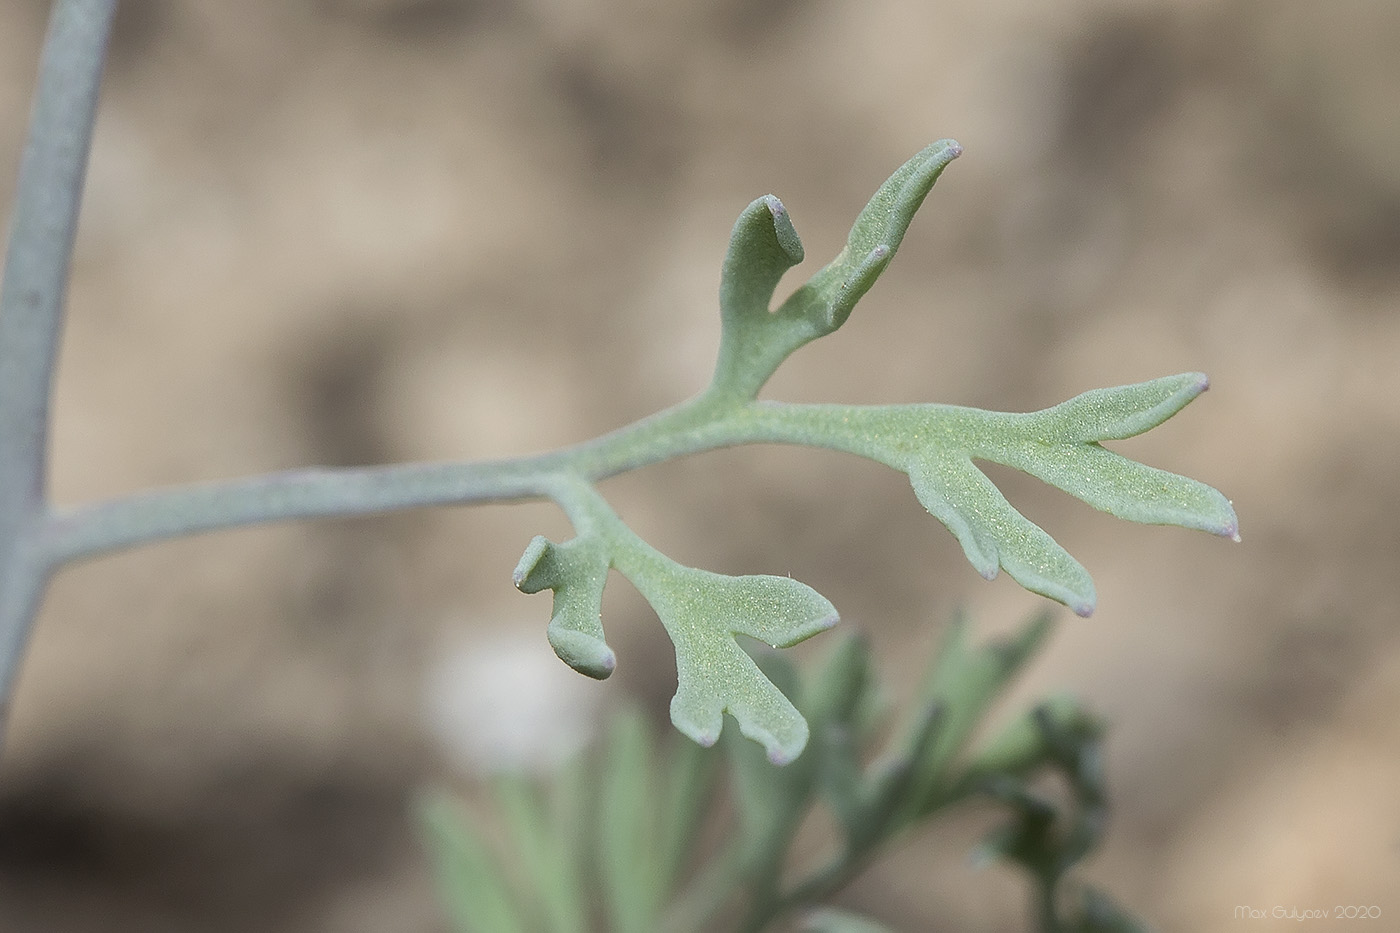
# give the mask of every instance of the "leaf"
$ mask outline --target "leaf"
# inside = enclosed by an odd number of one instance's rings
[[[722,331],[714,378],[714,389],[751,399],[774,370],[794,349],[813,337],[797,322],[769,313],[774,290],[785,272],[803,259],[803,246],[781,201],[769,194],[746,207],[734,226],[721,274],[720,297]]]
[[[510,890],[497,868],[492,854],[470,825],[456,803],[445,794],[435,792],[425,795],[418,803],[418,816],[433,862],[437,882],[454,928],[463,933],[524,933],[526,928]]]
[[[615,654],[606,643],[601,621],[601,602],[610,562],[607,546],[597,536],[581,536],[558,546],[541,536],[536,536],[527,547],[513,574],[514,583],[523,593],[532,594],[547,588],[554,590],[554,606],[547,637],[559,658],[579,672],[596,679],[606,679],[616,668]]]
[[[965,617],[956,618],[920,690],[920,707],[939,710],[937,729],[930,732],[920,718],[906,728],[905,748],[912,770],[908,797],[899,817],[903,821],[936,808],[951,789],[950,768],[987,710],[1044,644],[1053,629],[1053,620],[1047,612],[1032,618],[1009,639],[974,646],[969,636],[970,626]]]
[[[648,933],[653,929],[660,902],[652,842],[652,821],[656,808],[653,794],[651,737],[642,718],[633,711],[616,716],[609,731],[606,755],[602,763],[598,857],[610,929],[626,933]]]
[[[1023,416],[1038,425],[1045,433],[1043,440],[1061,443],[1123,439],[1143,433],[1171,418],[1210,386],[1206,374],[1193,372],[1170,376],[1136,384],[1090,390],[1049,409]]]
[[[659,813],[656,869],[663,897],[670,895],[683,872],[695,841],[696,832],[704,813],[704,806],[711,793],[717,760],[715,752],[688,741],[670,743],[663,794],[665,802]]]
[[[870,288],[892,259],[913,217],[945,167],[963,151],[955,141],[945,139],[928,146],[898,169],[877,191],[855,221],[846,245],[834,260],[815,274],[783,304],[779,313],[807,318],[819,334],[829,333],[840,327],[848,318],[856,303]]]
[[[1140,464],[1100,447],[1098,441],[1126,438],[1146,431],[1171,417],[1208,387],[1208,379],[1201,373],[1188,373],[1137,384],[1090,391],[1049,409],[1022,417],[1021,437],[990,439],[974,454],[1027,472],[1102,510],[1126,520],[1152,524],[1171,524],[1238,539],[1238,520],[1228,500],[1216,490],[1194,480]]]
[[[906,440],[886,444],[888,461],[907,471],[920,502],[955,534],[973,566],[989,580],[1002,568],[1029,590],[1064,603],[1080,615],[1091,615],[1097,601],[1088,572],[1045,532],[1014,509],[971,460],[987,460],[1020,469],[1116,517],[1149,524],[1170,524],[1238,538],[1238,520],[1228,500],[1215,489],[1191,479],[1144,465],[1102,448],[1097,441],[1138,435],[1172,416],[1203,391],[1208,382],[1202,374],[1189,373],[1138,384],[1091,391],[1047,410],[1023,415],[939,406],[916,406],[885,410],[876,430]]]
[[[808,740],[808,726],[800,713],[735,642],[735,634],[749,635],[775,647],[788,647],[834,625],[839,618],[832,604],[811,588],[790,578],[762,575],[732,577],[681,566],[659,555],[644,567],[619,567],[650,602],[676,647],[678,687],[671,705],[671,719],[677,728],[703,746],[712,745],[720,735],[725,711],[735,718],[743,734],[763,744],[771,761],[781,765],[797,758]]]
[[[918,501],[954,534],[974,568],[986,579],[993,579],[1001,567],[1026,589],[1065,604],[1082,617],[1091,614],[1096,604],[1096,591],[1088,572],[1043,530],[1014,509],[996,487],[965,455],[929,456],[912,462],[908,470]]]
[[[720,300],[723,329],[711,392],[714,398],[751,400],[784,359],[802,345],[839,328],[892,259],[915,213],[945,166],[962,152],[953,140],[943,140],[933,144],[904,164],[883,184],[858,217],[841,252],[784,301],[776,313],[769,310],[774,290],[785,272],[804,258],[801,242],[781,201],[770,195],[750,203],[734,226],[721,277]]]
[[[493,790],[498,810],[504,817],[517,852],[531,902],[543,914],[544,928],[554,933],[584,933],[584,902],[580,891],[575,862],[570,859],[569,841],[550,820],[537,791],[527,780],[516,774],[498,779]]]
[[[1026,443],[998,450],[997,461],[1030,474],[1117,518],[1147,524],[1174,525],[1232,538],[1238,534],[1238,522],[1232,507],[1222,494],[1203,483],[1133,461],[1093,443],[1049,446],[1035,443]]]
[[[526,549],[513,574],[517,587],[528,594],[552,588],[556,597],[549,637],[561,659],[585,673],[602,678],[612,671],[615,661],[603,638],[600,616],[602,592],[611,566],[625,575],[653,607],[676,648],[678,684],[671,706],[672,721],[679,730],[703,746],[713,745],[720,735],[725,711],[735,718],[742,733],[763,745],[773,763],[786,763],[799,756],[808,739],[808,727],[801,714],[735,641],[737,634],[752,637],[775,647],[787,647],[833,626],[838,618],[834,606],[817,592],[791,578],[762,575],[728,576],[683,566],[662,555],[632,532],[587,481],[562,477],[552,493],[582,533],[561,546],[537,536]]]
[[[1238,519],[1231,504],[1220,492],[1200,482],[1141,464],[1101,447],[1099,441],[1138,435],[1172,416],[1207,387],[1204,375],[1188,373],[1138,384],[1091,391],[1052,408],[1023,414],[944,405],[856,406],[824,405],[771,405],[756,412],[781,440],[844,450],[876,460],[908,474],[918,500],[956,536],[973,568],[990,580],[1003,568],[1025,588],[1063,603],[1082,616],[1093,613],[1097,596],[1089,573],[1044,531],[1014,508],[973,461],[991,461],[1025,471],[1099,509],[1127,520],[1202,530],[1238,540]]]

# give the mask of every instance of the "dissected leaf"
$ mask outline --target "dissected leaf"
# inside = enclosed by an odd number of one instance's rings
[[[1238,540],[1238,521],[1230,502],[1215,489],[1194,480],[1138,463],[1101,447],[1099,442],[1144,432],[1177,412],[1206,387],[1203,375],[1190,373],[1133,385],[1091,391],[1045,411],[1017,414],[946,405],[856,406],[829,405],[765,405],[754,412],[768,430],[784,441],[834,448],[870,458],[907,473],[919,501],[955,535],[976,570],[990,580],[1003,568],[1025,588],[1066,604],[1081,616],[1092,613],[1097,598],[1090,574],[1049,535],[1015,509],[973,461],[991,461],[1025,471],[1110,514],[1133,521],[1198,529]]]
[[[976,569],[989,579],[1001,568],[1028,589],[1064,603],[1081,615],[1091,614],[1097,601],[1088,572],[1043,530],[1016,511],[972,461],[985,459],[1025,471],[1097,508],[1124,519],[1152,524],[1172,524],[1235,538],[1239,523],[1226,497],[1203,483],[1132,461],[1100,446],[1096,441],[1142,433],[1178,411],[1205,388],[1204,376],[1186,374],[1129,386],[1093,391],[1045,411],[1022,416],[943,406],[915,406],[875,409],[874,424],[867,428],[876,437],[899,437],[899,441],[882,441],[879,458],[908,472],[920,502],[953,532]]]
[[[1118,518],[1146,524],[1175,525],[1233,538],[1237,533],[1237,520],[1227,500],[1215,489],[1192,479],[1141,464],[1092,443],[1052,446],[1028,442],[999,449],[995,460],[1024,471]]]
[[[881,187],[859,215],[841,252],[791,295],[775,313],[768,311],[773,292],[784,272],[804,257],[801,243],[781,202],[771,195],[754,201],[741,215],[734,228],[723,267],[720,295],[723,329],[712,391],[729,398],[752,399],[780,363],[800,346],[840,327],[891,261],[917,209],[946,165],[961,153],[961,147],[950,139],[932,144],[898,169]]]
[[[1173,416],[1208,387],[1208,379],[1201,373],[1188,373],[1131,385],[1092,390],[1049,409],[1015,417],[1019,430],[985,438],[972,454],[1022,470],[1098,508],[1123,519],[1150,524],[1171,524],[1237,539],[1239,522],[1229,501],[1216,490],[1197,481],[1138,463],[1101,447],[1098,442],[1125,438],[1147,431]]]
[[[1188,373],[1133,385],[1094,390],[1042,411],[1016,415],[948,405],[869,406],[785,405],[752,401],[775,367],[801,344],[840,327],[898,249],[912,219],[944,168],[962,152],[957,143],[944,139],[926,148],[891,175],[857,217],[842,251],[773,312],[771,298],[784,273],[803,258],[803,246],[782,203],[772,195],[757,199],[742,212],[733,229],[719,287],[724,332],[713,384],[703,395],[618,436],[636,448],[602,457],[603,442],[586,445],[590,467],[549,473],[548,493],[564,506],[580,535],[561,546],[537,537],[516,569],[516,583],[524,592],[555,591],[549,638],[560,658],[591,677],[606,678],[616,666],[600,621],[602,592],[611,567],[624,573],[652,604],[676,647],[678,686],[670,708],[675,726],[704,746],[719,738],[725,711],[779,763],[793,760],[808,742],[809,726],[799,711],[734,640],[740,634],[785,647],[835,624],[835,608],[815,591],[790,579],[764,576],[728,577],[675,564],[635,537],[592,489],[591,480],[647,461],[643,449],[674,431],[679,450],[704,437],[715,444],[775,441],[848,450],[905,471],[920,502],[955,534],[971,564],[989,580],[1003,569],[1020,584],[1088,616],[1096,606],[1096,591],[1087,570],[1045,532],[1012,506],[976,462],[991,461],[1022,470],[1123,519],[1205,530],[1238,539],[1238,521],[1228,499],[1202,483],[1133,461],[1101,447],[1101,442],[1140,434],[1175,414],[1208,387],[1203,374]],[[962,740],[955,714],[942,699],[929,701],[923,713],[946,717],[925,755],[942,754],[945,743]],[[851,792],[849,761],[832,764],[833,793]],[[853,818],[863,803],[851,796],[837,802]]]
[[[722,331],[714,378],[714,389],[751,399],[774,370],[792,351],[812,337],[798,322],[771,313],[769,307],[776,287],[785,272],[803,259],[803,247],[784,206],[772,194],[752,202],[735,223],[722,270],[719,301],[721,311]]]
[[[808,725],[790,701],[760,670],[734,639],[741,634],[775,647],[787,647],[835,625],[838,617],[832,604],[811,588],[790,578],[764,575],[728,576],[682,566],[661,554],[632,533],[588,483],[561,481],[556,496],[586,532],[560,546],[538,536],[527,548],[513,575],[518,588],[527,593],[553,588],[556,602],[549,636],[559,656],[582,672],[604,677],[613,669],[613,655],[604,642],[600,619],[601,599],[609,567],[615,567],[634,584],[655,610],[676,648],[678,687],[670,708],[675,727],[705,747],[713,744],[720,734],[725,711],[734,716],[743,734],[761,743],[774,763],[785,763],[799,756],[808,739]]]

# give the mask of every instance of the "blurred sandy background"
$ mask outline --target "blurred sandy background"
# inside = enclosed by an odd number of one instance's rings
[[[1109,763],[1117,813],[1108,845],[1083,871],[1167,931],[1330,927],[1235,919],[1235,907],[1379,905],[1371,930],[1400,926],[1400,632],[1396,632],[1400,433],[1400,6],[1387,0],[1213,2],[872,2],[564,0],[128,0],[122,7],[97,134],[57,396],[54,495],[67,503],[148,486],[303,465],[526,454],[583,439],[686,397],[706,383],[719,330],[714,297],[729,225],[750,199],[770,191],[784,199],[808,248],[804,276],[836,252],[855,213],[886,174],[932,139],[954,135],[966,148],[927,201],[891,269],[840,333],[797,354],[770,385],[768,396],[808,401],[941,401],[1032,410],[1089,388],[1202,369],[1214,388],[1169,425],[1118,449],[1216,485],[1236,501],[1245,543],[1117,522],[1033,481],[998,471],[1008,495],[1084,562],[1101,591],[1093,619],[1069,618],[1018,697],[1069,687],[1112,720]],[[566,534],[554,509],[536,504],[260,529],[160,545],[69,570],[53,585],[23,676],[0,781],[0,930],[427,931],[444,929],[405,810],[414,790],[432,778],[467,786],[446,733],[474,742],[453,691],[483,650],[512,657],[523,681],[494,687],[523,697],[545,644],[549,599],[516,594],[509,573],[533,533]],[[990,636],[1041,605],[1006,579],[983,583],[896,473],[833,453],[751,448],[701,456],[610,481],[603,489],[638,531],[677,559],[719,571],[789,573],[816,586],[873,639],[885,669],[907,683],[960,604]],[[965,853],[987,822],[972,817],[923,836],[872,872],[845,901],[905,930],[1023,930],[1024,885],[1007,870],[971,871]],[[661,716],[674,682],[668,644],[642,601],[616,580],[607,605],[620,674],[599,687],[553,663],[538,689],[578,707],[630,693]],[[9,202],[47,3],[0,0],[0,209]]]

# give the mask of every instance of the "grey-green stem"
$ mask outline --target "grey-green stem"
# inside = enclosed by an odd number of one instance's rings
[[[42,54],[28,138],[23,152],[0,291],[0,490],[0,746],[3,740],[10,690],[45,585],[47,569],[33,542],[43,521],[50,390],[62,326],[67,281],[107,42],[117,0],[56,0]]]
[[[560,476],[592,482],[671,458],[724,447],[758,443],[802,444],[865,453],[853,435],[830,430],[832,417],[879,413],[884,407],[785,404],[773,402],[731,403],[706,394],[586,443],[535,456],[468,463],[427,463],[369,467],[303,469],[227,481],[153,490],[114,500],[52,511],[41,525],[42,555],[51,566],[156,540],[251,524],[331,516],[353,516],[422,507],[556,497]],[[960,410],[950,406],[928,406],[951,414]]]

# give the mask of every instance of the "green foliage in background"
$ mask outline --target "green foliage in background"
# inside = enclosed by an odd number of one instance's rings
[[[809,675],[801,677],[779,654],[758,654],[760,667],[792,697],[812,729],[808,749],[795,763],[776,769],[753,743],[728,740],[710,751],[685,742],[658,741],[637,713],[614,715],[601,742],[545,779],[499,776],[489,790],[489,817],[438,791],[424,796],[419,812],[445,906],[460,933],[590,933],[693,933],[714,929],[758,931],[780,920],[801,918],[806,931],[858,933],[886,928],[830,904],[839,891],[903,838],[960,805],[989,804],[1005,815],[976,855],[983,862],[999,861],[1022,868],[1030,881],[1033,916],[1041,933],[1127,933],[1146,929],[1099,890],[1077,884],[1067,873],[1098,842],[1107,818],[1100,760],[1101,724],[1066,697],[1026,710],[981,743],[988,710],[1050,634],[1049,616],[1041,616],[1007,641],[975,646],[964,621],[956,621],[898,724],[886,723],[884,694],[862,637],[845,636]],[[838,837],[827,862],[813,864],[793,851],[797,832],[819,807],[833,815]],[[1057,797],[1042,791],[1046,774],[1058,775],[1066,792]]]

